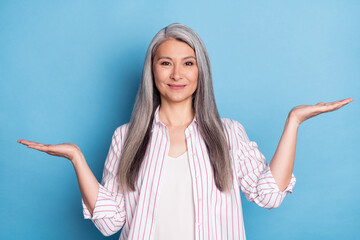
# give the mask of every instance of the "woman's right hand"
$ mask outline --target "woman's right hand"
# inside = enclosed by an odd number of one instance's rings
[[[54,145],[50,145],[34,142],[21,139],[20,138],[17,142],[25,145],[29,148],[35,149],[49,154],[55,156],[63,157],[69,159],[72,163],[75,158],[75,157],[80,155],[82,154],[80,149],[76,144],[72,143],[65,143]]]
[[[50,145],[19,139],[18,142],[25,145],[29,147],[49,154],[55,156],[63,157],[69,159],[72,163],[74,167],[76,173],[81,194],[84,202],[87,208],[92,216],[99,190],[99,184],[97,180],[88,166],[85,158],[80,149],[76,144],[70,143],[64,143],[56,145]]]

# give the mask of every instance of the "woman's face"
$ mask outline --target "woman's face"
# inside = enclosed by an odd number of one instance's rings
[[[158,46],[153,59],[153,73],[156,87],[160,93],[162,105],[165,101],[170,104],[174,103],[187,102],[192,103],[192,96],[197,87],[198,79],[198,68],[194,51],[188,44],[174,39],[169,39]]]

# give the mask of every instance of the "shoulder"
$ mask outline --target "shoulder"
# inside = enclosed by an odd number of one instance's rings
[[[224,130],[229,130],[233,131],[238,130],[236,131],[240,130],[244,130],[244,129],[243,125],[239,122],[235,120],[227,118],[221,118],[222,123],[224,128],[226,129]]]
[[[221,122],[222,121],[225,133],[228,137],[231,136],[232,136],[242,141],[247,141],[248,139],[244,126],[239,122],[235,120],[227,118],[221,118]]]
[[[123,142],[123,141],[125,138],[126,133],[129,125],[129,123],[127,123],[122,125],[121,125],[116,128],[113,134],[113,140],[114,140],[119,143]]]
[[[121,125],[116,128],[114,132],[117,133],[121,133],[127,130],[129,125],[129,123],[124,123],[126,124]]]

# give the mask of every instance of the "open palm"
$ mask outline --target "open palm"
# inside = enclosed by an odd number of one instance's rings
[[[349,98],[341,100],[327,103],[321,102],[320,102],[315,105],[300,105],[295,107],[291,110],[289,115],[290,115],[295,118],[298,123],[299,124],[300,124],[304,121],[310,118],[318,115],[322,113],[329,112],[339,109],[353,100],[352,98]]]
[[[25,145],[29,148],[35,149],[49,154],[55,156],[63,157],[68,159],[71,160],[80,152],[81,152],[79,147],[76,144],[72,143],[65,143],[54,145],[49,145],[20,139],[18,142]]]

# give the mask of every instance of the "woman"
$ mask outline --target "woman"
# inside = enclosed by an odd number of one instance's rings
[[[336,110],[353,100],[350,98],[330,103],[321,102],[315,105],[303,105],[293,108],[289,113],[281,139],[271,162],[267,166],[265,158],[258,149],[256,143],[249,140],[242,125],[236,121],[228,119],[220,119],[216,106],[213,91],[209,58],[203,42],[193,30],[181,24],[172,24],[159,31],[151,42],[146,55],[142,78],[130,122],[117,128],[114,133],[104,169],[102,184],[98,183],[79,148],[74,144],[47,145],[24,140],[18,142],[52,155],[64,157],[72,161],[75,170],[82,196],[85,218],[90,218],[104,235],[110,235],[122,229],[120,239],[245,239],[245,235],[240,197],[240,188],[248,199],[265,208],[277,208],[287,194],[291,193],[296,180],[292,174],[294,163],[297,132],[299,125],[307,119],[322,113]]]

